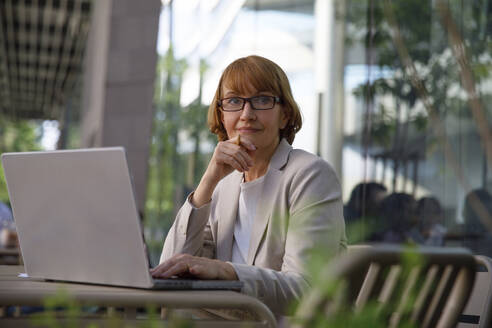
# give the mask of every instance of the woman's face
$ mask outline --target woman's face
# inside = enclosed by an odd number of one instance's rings
[[[240,134],[241,138],[245,138],[253,143],[258,150],[273,150],[278,146],[280,130],[286,126],[288,120],[282,105],[277,103],[272,109],[264,110],[254,110],[251,106],[250,102],[246,101],[244,105],[243,110],[235,112],[227,112],[221,111],[221,119],[227,133],[229,139],[233,138]],[[223,98],[236,97],[234,96],[246,98],[263,95],[270,96],[278,96],[269,92],[255,91],[251,93],[238,93],[223,86],[222,91]],[[255,90],[251,86],[250,90]]]

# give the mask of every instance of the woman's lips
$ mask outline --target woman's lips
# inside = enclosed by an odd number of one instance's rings
[[[245,134],[251,133],[255,133],[260,131],[259,129],[249,128],[241,128],[237,130],[240,131],[238,132]]]

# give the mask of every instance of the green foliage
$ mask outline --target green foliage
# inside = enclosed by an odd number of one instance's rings
[[[297,323],[302,327],[322,328],[326,327],[349,328],[364,328],[368,327],[375,328],[384,328],[388,326],[383,320],[377,305],[375,304],[369,304],[356,314],[354,312],[347,309],[342,309],[328,316],[321,312],[317,312],[314,317],[307,321],[297,320]]]
[[[0,201],[7,203],[9,202],[9,198],[8,194],[7,187],[3,170],[2,164],[0,162]]]
[[[179,142],[178,135],[181,126],[180,89],[183,72],[186,68],[185,60],[175,60],[171,47],[165,57],[159,58],[157,69],[157,77],[154,101],[155,105],[154,123],[151,141],[151,147],[149,161],[149,174],[145,212],[145,226],[156,235],[146,236],[150,254],[158,254],[159,246],[153,240],[160,241],[161,247],[163,234],[170,227],[175,210],[175,202],[177,186],[183,183],[181,175],[182,159],[178,151]]]
[[[381,220],[371,217],[362,217],[356,221],[346,225],[346,233],[348,240],[348,244],[351,245],[363,243],[368,240],[367,239],[372,233],[377,231],[381,231],[377,224]],[[375,223],[372,225],[366,224],[366,222]]]
[[[6,118],[2,117],[0,121],[0,152],[11,152],[32,151],[41,150],[40,141],[39,126],[38,122],[25,120],[13,121]]]
[[[59,328],[64,327],[75,328],[79,326],[77,322],[81,312],[81,308],[75,300],[69,296],[67,290],[59,289],[56,294],[44,300],[44,311],[33,315],[32,321],[34,326]],[[64,325],[57,318],[57,313],[62,309],[64,309],[66,320]]]
[[[34,151],[41,149],[40,142],[39,123],[35,121],[19,120],[14,121],[0,115],[0,155],[5,152],[11,152]],[[3,169],[0,162],[0,201],[7,203],[9,199]]]

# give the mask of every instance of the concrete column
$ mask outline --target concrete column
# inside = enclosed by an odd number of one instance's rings
[[[135,188],[138,210],[144,210],[151,131],[153,114],[153,98],[157,56],[156,49],[157,36],[161,2],[157,0],[136,1],[132,0],[99,0],[93,2],[91,29],[85,56],[82,103],[82,147],[124,146],[126,149],[128,161]]]
[[[318,149],[319,154],[333,166],[338,176],[342,178],[342,159],[344,103],[344,35],[345,25],[344,18],[345,0],[315,0],[315,17],[316,21],[314,50],[315,54],[315,79],[319,114]]]

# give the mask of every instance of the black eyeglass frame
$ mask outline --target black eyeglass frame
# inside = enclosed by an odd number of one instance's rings
[[[255,110],[269,110],[273,108],[274,108],[277,103],[281,103],[281,98],[277,96],[259,95],[260,96],[255,96],[247,98],[237,96],[224,98],[217,101],[218,106],[222,111],[227,112],[237,112],[243,110],[246,103],[247,102],[249,102],[252,109]],[[266,97],[273,98],[274,100],[272,107],[259,109],[260,108],[255,108],[251,99],[257,98],[261,97]],[[233,110],[224,109],[223,105],[223,101],[231,98],[235,98],[242,99],[243,101],[241,108]]]

